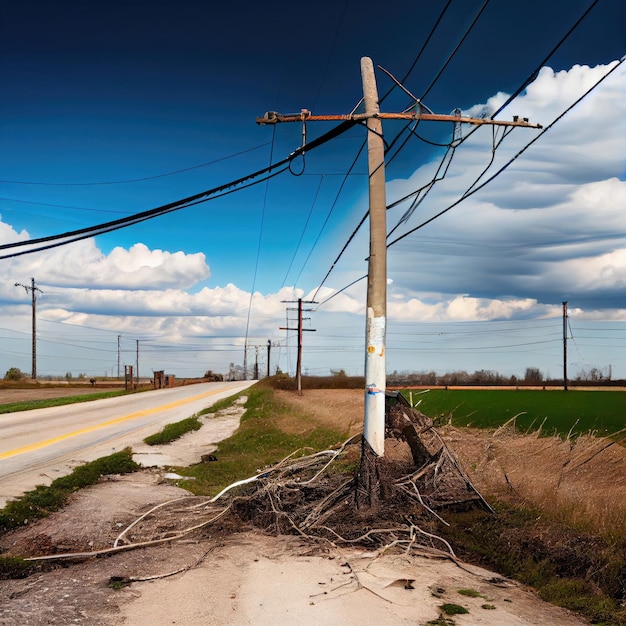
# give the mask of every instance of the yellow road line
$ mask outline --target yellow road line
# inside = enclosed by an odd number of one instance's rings
[[[136,418],[156,413],[160,411],[169,409],[213,395],[225,390],[221,389],[212,391],[157,407],[137,412],[124,416],[112,419],[101,423],[74,431],[46,440],[31,444],[5,452],[0,453],[0,460],[37,450],[70,438],[91,432]]]

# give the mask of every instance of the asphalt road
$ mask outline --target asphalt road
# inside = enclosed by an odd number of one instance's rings
[[[76,466],[141,442],[145,437],[161,430],[164,425],[182,420],[211,405],[218,400],[235,394],[251,385],[255,381],[236,381],[199,384],[144,392],[137,394],[70,405],[0,415],[0,508],[9,499],[18,496],[40,484],[49,484],[53,479],[70,473]]]

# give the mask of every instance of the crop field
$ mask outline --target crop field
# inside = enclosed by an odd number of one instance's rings
[[[612,435],[626,427],[626,391],[566,391],[475,389],[441,389],[423,392],[403,390],[403,395],[408,399],[412,396],[413,406],[420,402],[417,408],[437,422],[450,422],[454,425],[492,428],[500,426],[515,417],[515,426],[522,431],[533,431],[541,426],[544,434],[551,435],[556,433],[565,436],[592,432],[597,435]]]

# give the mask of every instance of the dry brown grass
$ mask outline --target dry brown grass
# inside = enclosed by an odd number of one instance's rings
[[[556,437],[540,437],[539,433],[521,434],[509,427],[494,431],[466,428],[445,427],[441,432],[444,439],[456,454],[470,478],[486,498],[513,499],[539,509],[568,525],[590,532],[616,538],[624,535],[626,527],[626,448],[610,440],[589,435],[567,440]],[[325,427],[341,431],[346,430],[352,435],[362,431],[364,411],[364,392],[360,389],[305,389],[300,396],[294,391],[275,390],[276,398],[306,414]]]
[[[360,389],[305,389],[300,396],[297,392],[275,389],[274,394],[275,399],[294,408],[299,412],[308,415],[321,426],[340,432],[347,432],[349,437],[362,431],[364,411],[364,392]],[[293,428],[296,427],[281,423],[281,428]]]
[[[502,499],[515,499],[536,508],[569,525],[608,537],[622,537],[626,528],[626,448],[608,439],[585,436],[567,440],[556,437],[541,437],[516,433],[511,429],[488,431],[447,427],[444,431],[444,437],[458,455],[470,477],[485,495]]]

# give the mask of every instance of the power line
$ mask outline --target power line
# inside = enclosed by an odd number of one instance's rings
[[[476,186],[477,181],[481,179],[485,173],[491,166],[493,159],[462,196],[453,203],[430,218],[424,221],[387,244],[388,248],[396,244],[411,234],[422,228],[440,217],[477,192],[488,184],[498,176],[506,169],[533,144],[537,141],[598,86],[626,60],[626,56],[616,63],[616,64],[584,93],[559,115],[534,138],[519,151],[494,174],[478,186]],[[359,278],[335,293],[325,300],[321,302],[318,308],[322,306],[337,295],[364,278],[365,276]],[[331,268],[324,279],[325,282],[338,259],[336,259]],[[356,233],[356,230],[351,236],[347,243],[351,241]],[[342,254],[348,245],[346,244],[342,250]],[[316,296],[321,286],[321,284],[316,291]],[[415,193],[407,195],[403,200]],[[363,222],[362,219],[357,230]]]
[[[446,60],[438,73],[424,93],[421,98],[415,100],[415,106],[422,106],[421,102],[432,88],[461,46],[477,22],[490,0],[485,0],[483,4],[475,16],[470,25]],[[405,81],[413,70],[442,19],[450,4],[449,1],[440,14],[434,26],[432,27],[430,32],[412,65],[402,81],[398,81],[388,72],[384,70],[398,86]],[[326,275],[318,286],[313,297],[316,298],[319,291],[326,281],[341,257],[367,218],[367,211],[332,264]],[[411,212],[414,210],[439,180],[444,178],[454,154],[454,147],[442,177],[438,179],[437,175],[447,155],[445,155],[433,180],[425,186],[428,190],[420,201],[416,203]],[[386,155],[389,152],[404,131],[413,122],[409,122],[404,129],[400,131],[385,150]],[[404,147],[413,133],[412,131],[402,144],[390,158],[388,162],[390,164]],[[385,99],[392,91],[392,87],[380,100],[381,104]],[[364,141],[357,156],[358,157],[366,144]],[[390,234],[405,220],[401,220],[392,230]],[[356,163],[356,158],[348,172],[346,178]],[[420,122],[417,119],[415,126]],[[321,303],[328,302],[328,299]],[[447,144],[448,148],[452,144]]]
[[[0,197],[2,201],[39,206],[43,206],[57,208],[63,208],[81,211],[97,212],[104,213],[116,213],[129,215],[130,211],[118,211],[110,209],[99,209],[83,207],[79,207],[71,205],[66,205],[31,201],[5,197]]]
[[[46,182],[28,181],[0,180],[1,183],[35,186],[66,186],[70,187],[83,186],[97,186],[127,184],[132,183],[148,181],[171,176],[206,167],[233,158],[243,155],[267,146],[269,142],[254,146],[229,155],[195,165],[159,174],[131,179],[127,179],[112,181],[71,182]]]
[[[261,219],[255,264],[253,275],[252,285],[250,293],[246,323],[244,346],[244,358],[243,375],[245,381],[247,378],[247,353],[248,339],[252,302],[255,290],[260,257],[265,218],[267,199],[269,185],[266,179],[262,206]],[[273,153],[275,141],[275,126],[272,135],[270,155],[269,161],[271,166],[273,158]]]
[[[492,120],[499,113],[523,91],[536,77],[540,69],[555,53],[571,35],[596,5],[599,0],[594,0],[591,4],[576,21],[559,41],[518,88],[491,116]],[[418,54],[411,67],[401,82],[405,82],[413,70],[431,36],[441,20],[450,3],[450,1],[444,8],[424,45]],[[322,285],[328,277],[333,268],[362,224],[364,220],[361,220],[358,227],[344,246],[340,255],[335,261],[323,281]],[[412,196],[421,193],[421,191],[432,184],[432,180],[431,182],[392,204],[387,207],[389,209]],[[480,15],[486,6],[487,2],[485,2],[475,17],[469,29],[472,29]],[[455,48],[455,53],[470,31],[468,29]],[[470,137],[479,127],[474,127],[466,137],[461,139],[461,143]],[[493,157],[489,165],[474,182],[474,186],[489,168],[493,160]],[[439,77],[451,59],[454,53],[452,53],[437,76]],[[421,98],[423,99],[435,82],[434,80]],[[394,158],[406,144],[406,140],[395,154]],[[387,92],[381,101],[391,93],[392,89]],[[333,297],[332,296],[320,304],[321,306]],[[361,278],[347,286],[348,287],[362,279]],[[390,234],[397,228],[398,224],[390,233]],[[392,146],[399,135],[392,142]],[[341,290],[344,291],[347,287]]]
[[[98,235],[107,233],[146,221],[153,218],[209,201],[262,182],[286,171],[288,167],[284,167],[275,172],[268,174],[262,179],[253,181],[235,189],[226,190],[235,185],[242,184],[246,180],[256,177],[258,172],[251,176],[189,198],[154,209],[132,215],[128,217],[95,226],[46,237],[0,245],[0,250],[10,248],[22,247],[55,240],[56,243],[45,245],[15,253],[3,255],[0,259],[12,258],[69,244]]]
[[[288,267],[284,278],[282,283],[281,288],[285,286],[287,279],[301,245],[304,235],[306,231],[314,208],[316,203],[325,177],[321,175],[315,195],[308,212],[304,226],[300,235],[299,239]]]
[[[440,13],[434,25],[432,26],[430,31],[418,53],[414,59],[410,67],[400,82],[401,83],[405,83],[417,64],[444,17],[445,14],[451,4],[452,0],[448,0],[446,4]],[[396,87],[396,85],[394,85],[383,95],[380,101],[383,103]]]
[[[591,10],[595,7],[599,0],[594,0],[591,4],[574,23],[557,43],[550,51],[535,67],[527,77],[513,93],[506,99],[504,103],[497,108],[490,116],[491,119],[495,118],[504,108],[514,101],[516,97],[536,79],[540,70],[558,50],[571,35],[587,16]],[[473,128],[461,141],[467,140],[479,128]]]
[[[449,0],[440,13],[435,23],[432,27],[422,46],[401,82],[405,82],[408,77],[412,72],[432,38],[450,5],[452,0]],[[326,280],[356,234],[367,218],[367,211],[342,249],[324,278],[318,286],[313,297],[314,300]],[[366,138],[362,143],[353,162],[346,173],[334,200],[331,208],[331,212],[338,200],[340,194],[348,177],[352,172],[360,155],[365,147],[367,140]],[[297,281],[301,275],[318,241],[322,231],[318,236],[298,275]],[[397,86],[395,83],[380,99],[381,105]],[[324,227],[330,216],[329,212]],[[395,140],[391,144],[393,147]],[[400,136],[399,133],[396,138]]]
[[[315,108],[323,87],[330,65],[331,60],[333,56],[340,31],[348,8],[349,0],[345,0],[342,12],[339,18],[331,46],[318,90],[313,100],[313,108]]]
[[[571,35],[587,16],[592,9],[598,4],[599,0],[594,0],[591,4],[576,21],[559,41],[537,66],[534,69],[520,86],[492,115],[492,118],[498,114],[520,94],[529,84],[535,80],[540,70],[556,52]]]
[[[473,19],[471,23],[446,60],[435,77],[431,82],[427,89],[423,93],[421,99],[423,100],[431,90],[439,79],[468,36],[478,21],[488,4],[490,0],[485,0]]]
[[[460,198],[453,203],[430,218],[388,243],[387,247],[394,245],[413,233],[427,225],[441,216],[481,189],[493,180],[506,169],[533,144],[537,141],[551,128],[600,84],[626,60],[624,56],[617,64],[597,81],[594,85],[575,101],[547,126],[532,140],[494,174],[480,185],[476,187],[476,182],[481,179],[484,174],[491,166],[493,159],[478,177]],[[362,276],[333,294],[328,298],[321,302],[318,308],[324,305],[334,297],[348,288],[367,277]],[[356,233],[355,230],[341,252],[342,254]],[[324,279],[323,284],[336,264],[338,257]],[[409,196],[405,196],[403,200],[417,192],[412,192]],[[357,228],[360,228],[364,220],[362,220]],[[316,291],[316,296],[321,286],[321,284]]]
[[[0,250],[19,248],[53,241],[57,243],[1,256],[0,259],[10,258],[60,246],[90,237],[119,229],[197,204],[243,189],[244,182],[248,186],[260,183],[285,171],[296,157],[307,151],[317,148],[349,130],[356,122],[352,120],[346,120],[323,135],[293,151],[290,155],[277,163],[268,166],[262,169],[214,188],[156,208],[134,214],[127,217],[85,228],[46,237],[0,245]],[[265,174],[265,178],[254,180]]]
[[[482,183],[476,187],[474,182],[470,188],[460,198],[450,205],[415,227],[388,243],[388,247],[390,247],[443,215],[472,195],[480,190],[496,178],[502,173],[529,148],[554,126],[570,111],[586,97],[617,69],[626,60],[625,56],[606,73],[549,124],[542,129],[540,133],[520,150],[496,172]],[[482,178],[484,171],[480,174],[478,179]]]
[[[343,189],[351,172],[356,165],[361,154],[367,143],[363,142],[359,148],[355,157],[344,177],[338,191],[322,226],[298,275],[298,280],[302,273],[316,246],[319,241],[323,231],[327,224]],[[312,299],[315,300],[320,289],[334,266],[331,266],[331,268],[318,287]],[[363,218],[358,227],[364,222]]]

